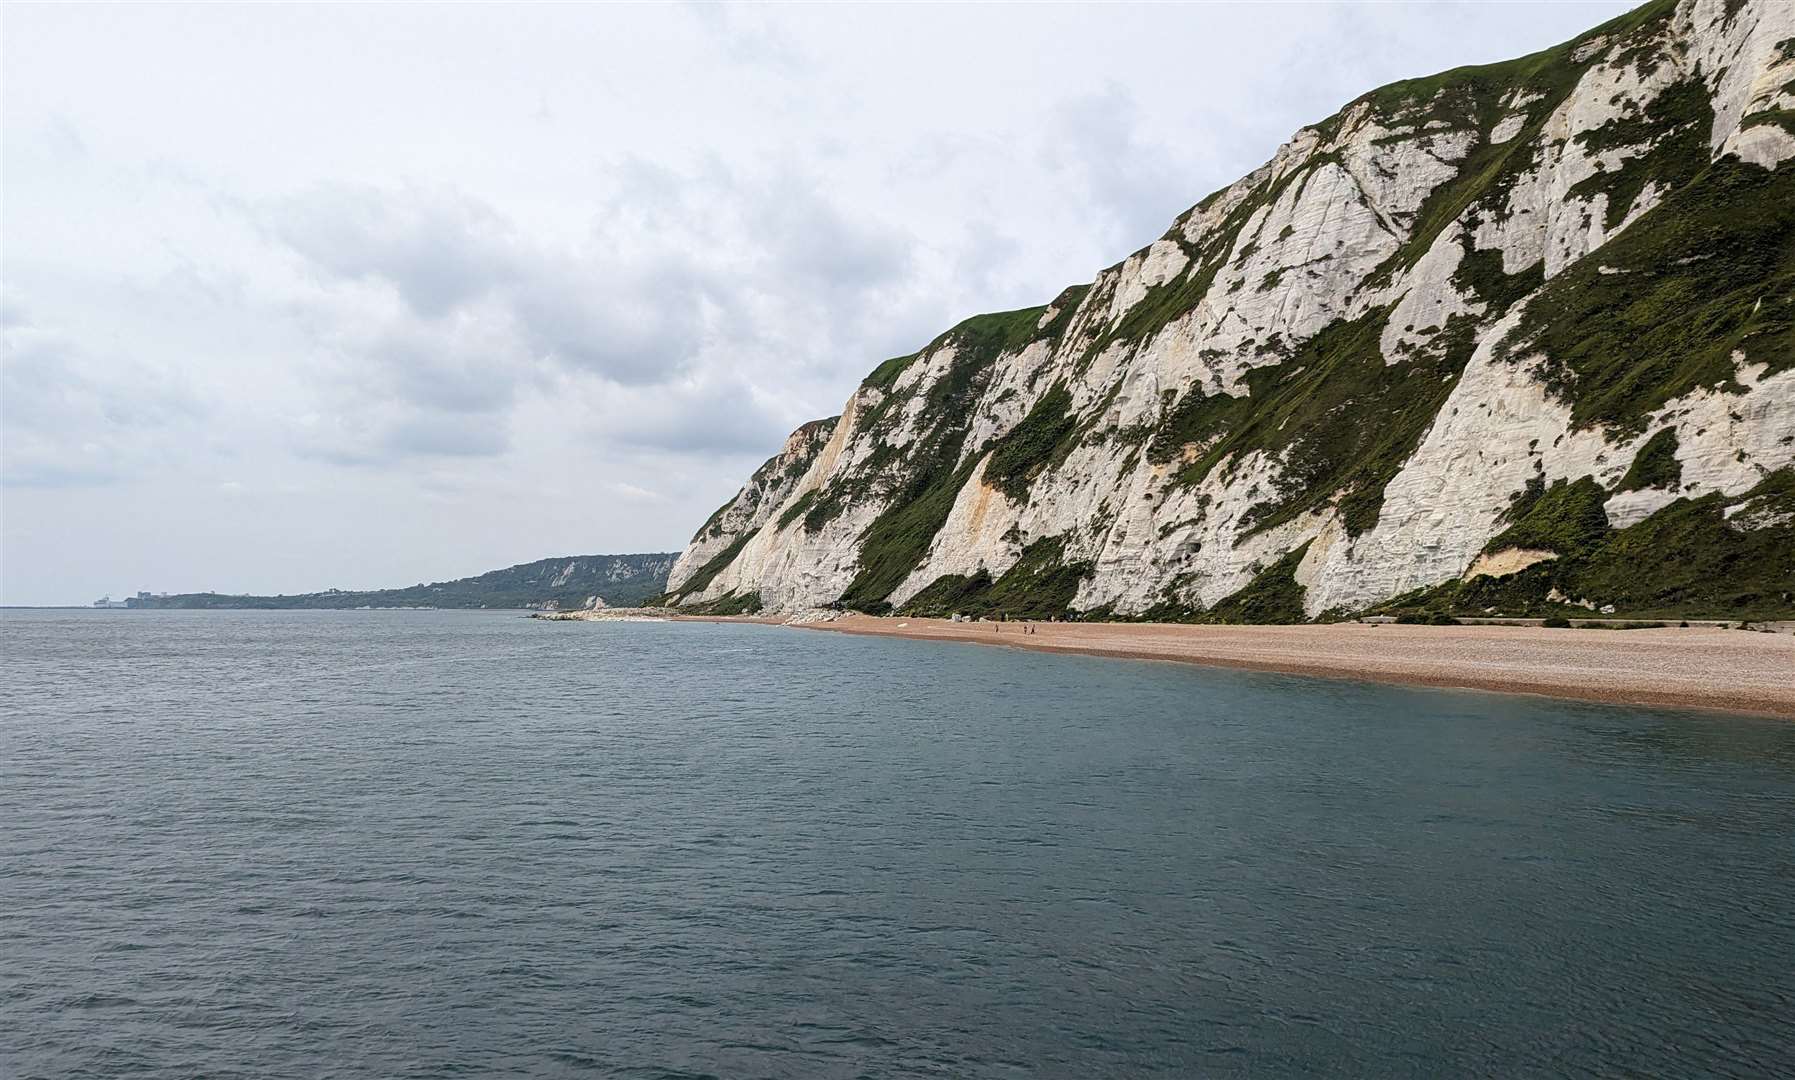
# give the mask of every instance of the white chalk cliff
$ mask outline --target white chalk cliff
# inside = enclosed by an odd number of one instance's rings
[[[1617,565],[1657,573],[1625,548],[1710,520],[1773,576],[1779,547],[1795,574],[1790,514],[1795,468],[1795,3],[1781,0],[1660,0],[1543,54],[1385,86],[1292,137],[1267,164],[1184,213],[1162,238],[1041,308],[976,317],[873,371],[834,420],[806,424],[694,538],[668,581],[673,603],[794,610],[823,605],[926,611],[980,603],[1009,609],[1168,617],[1229,609],[1254,582],[1297,588],[1302,616],[1359,611],[1401,595],[1471,581],[1533,581],[1537,593],[1610,588],[1623,608],[1689,604],[1704,585],[1621,580]],[[1774,582],[1752,604],[1789,604]]]

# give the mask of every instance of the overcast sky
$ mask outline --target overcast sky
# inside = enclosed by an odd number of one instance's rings
[[[1242,4],[1135,6],[5,6],[0,211],[3,467],[0,603],[78,603],[135,590],[287,592],[408,585],[560,554],[676,549],[798,422],[835,413],[864,373],[972,313],[1037,304],[1156,238],[1183,208],[1260,164],[1295,130],[1381,82],[1536,51],[1625,10],[1626,3]]]

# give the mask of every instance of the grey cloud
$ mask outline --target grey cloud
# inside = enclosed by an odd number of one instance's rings
[[[0,292],[0,330],[16,327],[30,326],[30,318],[24,304],[9,292]]]
[[[338,466],[376,469],[415,459],[497,457],[511,447],[510,425],[505,415],[456,413],[389,404],[366,413],[344,411],[300,417],[291,437],[294,451],[301,457]]]
[[[802,70],[806,62],[801,50],[788,38],[763,19],[753,5],[693,2],[681,5],[731,59],[750,66],[767,68],[789,76]]]
[[[1121,85],[1110,83],[1104,90],[1064,100],[1055,111],[1055,128],[1041,155],[1043,163],[1075,178],[1093,210],[1106,219],[1118,244],[1137,249],[1161,235],[1175,216],[1194,203],[1203,193],[1192,191],[1192,180],[1180,168],[1171,149],[1150,143],[1139,133],[1140,109],[1132,96]]]
[[[46,147],[52,155],[66,162],[72,163],[88,157],[90,150],[78,129],[65,114],[57,113],[49,117],[40,134]]]
[[[511,300],[530,352],[627,385],[654,385],[679,375],[689,364],[702,339],[703,303],[706,293],[697,269],[665,260],[618,274],[609,268],[548,259],[532,268]]]
[[[809,185],[788,176],[760,193],[754,204],[755,228],[765,248],[785,278],[815,289],[851,293],[877,288],[899,280],[911,266],[910,241],[898,230],[875,220],[851,217]]]
[[[412,187],[396,190],[333,186],[275,204],[263,214],[265,230],[314,269],[329,291],[344,289],[388,290],[403,306],[384,310],[377,334],[365,329],[378,298],[344,303],[335,317],[327,297],[310,320],[350,367],[343,381],[382,391],[421,411],[498,412],[512,401],[518,387],[560,369],[628,388],[662,386],[693,374],[695,365],[801,352],[785,362],[866,365],[881,324],[881,293],[907,283],[914,267],[911,238],[877,219],[845,212],[810,179],[787,170],[746,179],[712,161],[689,173],[626,158],[613,169],[617,187],[585,236],[555,249],[525,240],[500,211],[452,191]],[[410,452],[421,443],[374,441]],[[475,342],[466,341],[469,326],[485,328]],[[715,441],[708,425],[698,436]]]
[[[598,409],[597,432],[603,437],[626,446],[688,454],[711,454],[770,453],[795,424],[777,415],[760,398],[750,385],[738,379],[725,378],[703,383],[665,388],[651,397],[616,396]]]
[[[1023,305],[1039,303],[1041,298],[1033,295],[1017,296],[1018,284],[1013,277],[1018,260],[1024,255],[1023,246],[1015,238],[998,232],[986,222],[973,222],[967,227],[965,242],[959,258],[959,265],[968,278],[979,283],[983,292],[992,295],[1010,295]]]
[[[488,414],[505,411],[514,400],[521,375],[509,355],[508,326],[492,326],[492,319],[473,315],[436,324],[398,322],[385,328],[355,359],[369,366],[356,383],[375,383],[381,392],[369,395],[381,400],[393,397],[421,408],[453,414]]]
[[[572,252],[553,251],[520,239],[512,223],[493,208],[453,192],[409,188],[397,191],[337,186],[280,203],[265,213],[270,233],[331,281],[389,286],[406,304],[404,320],[417,325],[392,327],[383,337],[389,343],[417,342],[435,333],[422,328],[485,311],[510,327],[511,342],[490,345],[560,362],[626,385],[654,384],[679,375],[699,344],[704,289],[697,268],[665,256],[631,258],[595,242]],[[388,355],[428,371],[434,362],[417,350],[400,347]]]
[[[4,339],[0,349],[0,477],[9,486],[85,486],[112,482],[148,468],[166,456],[183,431],[204,420],[207,410],[201,398],[175,374],[120,358],[90,356],[62,332],[33,324],[15,300],[3,306]]]
[[[401,453],[467,457],[495,456],[504,452],[509,446],[509,435],[505,424],[483,417],[448,416],[442,414],[418,413],[396,422],[384,434],[384,444],[387,449]]]
[[[280,240],[321,270],[343,278],[384,281],[394,287],[415,312],[436,317],[492,289],[511,275],[514,242],[509,225],[488,207],[446,191],[411,188],[397,192],[333,184],[277,204],[266,210],[266,223]]]
[[[694,261],[706,267],[704,286],[712,294],[757,283],[761,288],[851,290],[879,287],[901,279],[913,266],[914,237],[862,207],[857,214],[826,193],[820,178],[784,162],[769,171],[738,170],[709,157],[684,172],[630,157],[607,170],[615,190],[605,204],[597,241],[607,240],[606,222],[649,235],[681,237],[693,243],[684,253],[709,256]],[[752,280],[725,272],[737,257],[748,257],[762,269]]]

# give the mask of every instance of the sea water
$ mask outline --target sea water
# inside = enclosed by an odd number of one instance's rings
[[[0,619],[0,1068],[6,1077],[865,1076],[869,1077],[1790,1075],[1795,1072],[1795,724],[1726,715],[1636,709],[741,625],[541,623],[508,612],[7,612]]]

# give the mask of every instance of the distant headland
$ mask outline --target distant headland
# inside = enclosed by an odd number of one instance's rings
[[[554,557],[455,580],[388,589],[359,591],[335,589],[292,595],[257,595],[208,592],[171,594],[142,591],[121,601],[105,596],[91,604],[96,608],[163,609],[228,609],[491,608],[565,610],[634,604],[663,592],[676,552]]]

